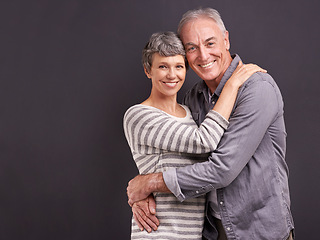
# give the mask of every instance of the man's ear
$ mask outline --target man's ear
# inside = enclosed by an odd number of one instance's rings
[[[229,52],[230,48],[229,33],[228,31],[225,31],[224,36],[224,42],[226,47],[226,51],[227,49]]]
[[[144,67],[144,71],[146,75],[149,79],[151,79],[151,75],[150,74],[146,68],[147,67]]]

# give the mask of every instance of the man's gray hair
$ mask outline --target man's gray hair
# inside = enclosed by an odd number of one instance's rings
[[[201,18],[209,18],[215,21],[218,26],[222,32],[224,34],[226,30],[225,26],[218,11],[214,9],[210,8],[200,8],[198,9],[190,10],[183,15],[179,23],[177,32],[180,37],[181,37],[181,31],[183,26],[190,21],[194,19]]]
[[[146,69],[149,74],[152,64],[153,56],[156,52],[157,53],[161,56],[169,57],[170,56],[182,55],[183,56],[185,61],[186,67],[187,69],[187,62],[186,60],[184,47],[181,41],[175,33],[171,32],[159,32],[152,34],[148,42],[142,52],[142,63],[143,65]]]

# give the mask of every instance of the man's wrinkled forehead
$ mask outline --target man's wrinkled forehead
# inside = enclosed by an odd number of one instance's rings
[[[198,19],[193,19],[184,24],[184,25],[181,30],[180,37],[185,47],[187,45],[193,44],[196,39],[196,38],[200,38],[203,43],[207,42],[211,40],[216,40],[221,37],[223,38],[224,34],[221,30],[217,23],[212,19],[208,18],[196,18]]]

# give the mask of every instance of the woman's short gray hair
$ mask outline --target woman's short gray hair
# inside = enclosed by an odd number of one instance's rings
[[[200,8],[198,9],[190,10],[183,15],[179,23],[177,32],[180,37],[181,31],[183,26],[190,21],[194,19],[200,18],[202,17],[209,18],[215,21],[218,26],[222,32],[223,34],[227,31],[226,30],[225,26],[218,11],[214,9],[210,8]]]
[[[153,56],[156,52],[157,53],[161,56],[165,56],[167,57],[172,56],[181,55],[184,57],[186,66],[187,68],[187,62],[186,60],[184,47],[181,41],[175,33],[171,32],[158,32],[153,34],[152,34],[148,42],[142,52],[142,63],[148,73],[150,72],[152,64]]]

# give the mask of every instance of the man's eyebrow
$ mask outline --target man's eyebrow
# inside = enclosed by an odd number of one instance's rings
[[[205,40],[205,42],[211,41],[212,40],[216,40],[217,38],[213,36],[214,37],[211,37]]]
[[[208,42],[212,40],[216,40],[217,38],[213,36],[208,38],[203,42]],[[192,42],[188,42],[188,43],[183,44],[186,46],[196,46],[198,45]]]
[[[190,45],[194,46],[197,45],[191,42],[186,43],[183,45],[187,46],[191,46]]]

